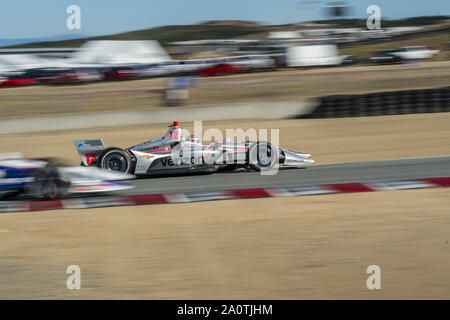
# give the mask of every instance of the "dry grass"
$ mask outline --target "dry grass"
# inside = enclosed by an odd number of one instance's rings
[[[233,129],[242,128],[270,129],[275,128],[280,129],[280,145],[289,148],[308,151],[319,164],[338,162],[366,161],[370,160],[450,155],[450,113],[436,113],[434,114],[423,114],[335,119],[311,119],[268,121],[212,122],[204,123],[204,130],[214,127],[220,129],[224,134],[227,128]],[[0,149],[4,152],[24,152],[27,157],[58,156],[75,165],[79,165],[80,159],[71,141],[82,138],[102,138],[107,146],[127,147],[150,138],[164,136],[168,126],[152,126],[150,127],[106,129],[98,130],[73,131],[57,133],[20,135],[16,136],[0,136]],[[181,124],[187,129],[193,132],[192,124]]]
[[[1,229],[6,231],[0,233],[0,298],[63,298],[88,299],[97,298],[206,299],[377,299],[404,298],[450,299],[450,258],[449,252],[450,229],[450,198],[448,189],[417,190],[250,200],[236,200],[183,204],[6,214],[0,216]],[[67,266],[80,265],[82,276],[82,290],[69,292],[65,286]],[[367,290],[366,285],[366,267],[376,264],[381,268],[381,290]]]

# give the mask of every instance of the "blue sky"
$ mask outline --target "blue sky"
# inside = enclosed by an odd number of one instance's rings
[[[19,38],[42,37],[65,34],[96,35],[110,34],[164,25],[177,24],[190,24],[208,20],[225,19],[234,19],[249,20],[272,24],[280,24],[324,18],[321,6],[330,1],[303,0],[149,0],[1,0],[0,21],[0,38]],[[450,0],[348,0],[354,7],[354,17],[366,17],[366,8],[372,4],[380,5],[382,18],[388,19],[424,15],[450,15]],[[81,30],[67,30],[66,25],[67,16],[66,9],[70,4],[75,4],[81,7]]]

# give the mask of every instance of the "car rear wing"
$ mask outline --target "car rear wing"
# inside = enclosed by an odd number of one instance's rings
[[[88,166],[97,165],[97,160],[100,154],[105,148],[103,143],[101,139],[82,139],[73,141],[76,148],[81,158],[83,165]]]

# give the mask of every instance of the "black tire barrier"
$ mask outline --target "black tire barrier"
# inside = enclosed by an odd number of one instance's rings
[[[450,87],[444,87],[442,88],[409,90],[373,93],[357,95],[337,95],[327,96],[320,98],[320,104],[307,118],[328,118],[351,117],[389,115],[420,113],[450,112]]]

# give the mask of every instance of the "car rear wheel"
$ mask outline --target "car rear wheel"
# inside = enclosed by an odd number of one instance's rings
[[[100,154],[98,162],[99,166],[104,169],[121,173],[126,174],[130,173],[131,167],[131,159],[128,153],[124,150],[119,148],[112,147],[106,149]]]

